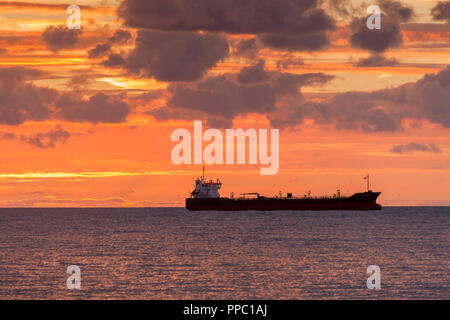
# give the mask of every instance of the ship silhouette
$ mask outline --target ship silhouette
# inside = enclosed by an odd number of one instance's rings
[[[354,194],[350,196],[341,196],[339,189],[336,194],[332,196],[312,197],[310,192],[302,197],[294,197],[291,193],[287,193],[284,198],[281,193],[276,197],[265,197],[256,192],[239,194],[241,196],[235,199],[233,192],[229,198],[224,197],[220,197],[219,190],[223,184],[219,179],[206,181],[203,168],[203,175],[195,180],[195,189],[191,192],[191,196],[186,199],[186,209],[193,211],[213,210],[222,211],[233,211],[256,210],[266,211],[279,210],[381,210],[381,205],[375,202],[381,193],[370,190],[369,175],[364,177],[367,181],[367,191]]]

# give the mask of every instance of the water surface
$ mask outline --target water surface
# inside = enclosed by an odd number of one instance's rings
[[[59,209],[0,209],[0,299],[290,299],[439,299],[449,299],[450,207],[386,207],[382,211],[364,212],[339,211],[311,212],[282,211],[278,212],[189,212],[182,208],[81,208]],[[78,265],[81,270],[81,290],[68,290],[66,286],[66,270],[69,265]],[[369,265],[378,265],[381,269],[381,290],[368,290],[366,270]]]

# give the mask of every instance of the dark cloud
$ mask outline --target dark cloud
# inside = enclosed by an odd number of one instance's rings
[[[107,59],[102,62],[102,63],[104,66],[112,68],[121,67],[125,65],[125,59],[119,54],[111,54]]]
[[[87,71],[76,70],[73,75],[69,78],[65,86],[74,90],[81,90],[86,88],[90,81],[90,79],[94,76]]]
[[[237,54],[246,52],[247,51],[252,50],[256,48],[256,38],[250,38],[252,39],[240,40],[236,45],[236,50]]]
[[[446,20],[449,24],[450,22],[450,1],[439,1],[432,9],[431,13],[435,21],[436,20]]]
[[[50,89],[38,87],[28,82],[29,80],[40,77],[41,73],[36,70],[18,67],[13,67],[9,68],[0,68],[0,124],[17,125],[29,120],[38,121],[42,121],[48,119],[51,115],[50,105],[58,95],[57,91]]]
[[[367,133],[388,132],[395,132],[403,129],[402,122],[406,119],[418,121],[424,120],[450,128],[450,65],[436,74],[428,74],[415,83],[408,83],[398,87],[368,92],[348,92],[321,99],[308,100],[302,95],[301,88],[305,86],[317,86],[328,82],[332,77],[322,74],[298,74],[263,71],[263,63],[260,62],[253,66],[245,68],[238,74],[226,74],[192,83],[182,83],[169,86],[170,97],[165,107],[147,112],[160,120],[175,119],[195,119],[206,118],[209,124],[224,127],[229,126],[236,116],[252,113],[266,114],[272,125],[279,128],[296,126],[302,123],[305,118],[312,119],[319,124],[333,125],[336,129],[362,131]]]
[[[119,45],[126,44],[131,38],[132,37],[130,32],[126,30],[119,29],[117,30],[116,30],[114,34],[110,37],[109,42],[111,44],[115,44]]]
[[[115,31],[113,35],[109,38],[107,42],[98,45],[94,48],[88,51],[89,58],[94,59],[101,58],[106,56],[111,53],[113,46],[126,44],[132,37],[130,31],[120,29]]]
[[[303,59],[297,56],[292,54],[291,52],[287,52],[289,53],[284,53],[280,54],[280,58],[277,62],[277,69],[280,71],[292,68],[296,68],[305,64]]]
[[[395,88],[380,90],[372,92],[349,92],[340,94],[321,102],[314,102],[308,101],[290,105],[285,112],[280,114],[281,119],[287,119],[290,125],[301,123],[302,117],[307,116],[319,123],[334,124],[337,129],[358,130],[370,133],[377,132],[394,132],[402,129],[402,119],[422,119],[450,128],[450,65],[437,74],[429,74],[415,83],[409,83]]]
[[[380,29],[369,30],[366,25],[367,18],[361,18],[353,21],[352,28],[355,32],[351,36],[351,44],[355,47],[368,50],[379,53],[383,52],[390,48],[394,48],[399,46],[403,43],[403,38],[400,26],[397,22],[383,15],[382,18],[382,28]]]
[[[103,57],[109,54],[111,50],[111,45],[108,43],[104,43],[106,44],[100,44],[98,45],[94,48],[88,51],[88,57],[92,59],[95,59]]]
[[[62,95],[56,90],[35,86],[29,80],[37,79],[42,76],[41,72],[37,70],[19,67],[13,67],[11,68],[0,68],[0,124],[17,125],[24,123],[26,121],[42,121],[63,117],[66,121],[99,123],[100,122],[111,123],[124,122],[130,110],[128,105],[122,96],[109,96],[101,92],[94,95],[87,99],[81,98],[79,93],[67,93]],[[76,79],[75,81],[79,86],[83,84],[82,80]],[[76,87],[77,84],[72,84]]]
[[[260,60],[256,65],[243,68],[241,71],[238,75],[238,81],[241,83],[257,83],[266,81],[269,79],[269,75],[264,69],[265,60]]]
[[[296,74],[273,72],[267,72],[263,68],[265,62],[261,61],[254,66],[245,68],[238,74],[227,74],[208,78],[199,82],[174,84],[169,87],[171,95],[166,107],[150,111],[149,114],[161,120],[186,117],[193,118],[205,115],[210,125],[225,127],[230,124],[233,118],[240,114],[257,113],[267,114],[275,111],[277,102],[287,96],[302,100],[302,95],[300,90],[302,86],[327,83],[333,77],[322,74]]]
[[[333,124],[337,129],[354,130],[360,130],[368,133],[383,132],[394,132],[400,129],[401,123],[401,118],[396,114],[394,110],[389,110],[393,103],[389,101],[388,103],[383,95],[378,96],[378,93],[348,92],[349,93],[340,94],[322,103],[307,102],[298,106],[297,109],[301,111],[303,115],[314,119],[317,123],[326,124]],[[295,119],[291,118],[291,122]]]
[[[57,113],[66,120],[74,122],[109,123],[118,123],[126,121],[126,118],[130,111],[128,104],[119,96],[108,96],[103,93],[97,93],[86,100],[74,94],[65,94],[60,97],[56,103]]]
[[[17,139],[17,137],[15,133],[9,132],[0,131],[0,140],[13,140]]]
[[[165,32],[140,30],[137,35],[136,46],[125,60],[125,68],[132,73],[147,77],[153,77],[158,80],[163,81],[193,81],[201,78],[208,69],[214,67],[217,63],[228,55],[229,49],[227,39],[221,36],[207,33],[202,34],[193,32]]]
[[[413,9],[397,1],[389,1],[380,1],[380,9],[382,10],[381,19],[381,29],[376,29],[370,30],[367,26],[367,20],[370,15],[353,19],[351,24],[352,34],[350,40],[351,44],[355,47],[368,50],[373,52],[380,53],[392,48],[399,47],[403,41],[403,36],[401,28],[401,24],[408,21],[412,18],[414,13]]]
[[[368,57],[369,58],[364,58],[358,61],[356,65],[359,67],[384,67],[393,66],[398,64],[398,61],[394,58],[388,58],[381,55],[375,54]]]
[[[168,0],[124,0],[118,10],[119,16],[124,19],[126,25],[135,28],[143,28],[170,31],[198,31],[223,32],[235,34],[254,34],[259,35],[265,45],[277,48],[293,50],[316,50],[322,48],[329,43],[325,33],[335,28],[335,24],[332,18],[320,7],[322,1],[316,0],[248,0],[244,1],[238,0],[223,0],[219,1],[201,0],[184,1]]]
[[[301,34],[305,32],[315,32],[327,30],[333,26],[332,20],[322,9],[318,8],[319,0],[249,0],[245,1],[237,0],[223,0],[219,1],[203,0],[180,1],[172,0],[124,0],[118,10],[119,16],[124,19],[126,25],[136,28],[143,28],[179,31],[195,31],[200,30],[241,34],[283,33],[296,34]]]
[[[335,21],[321,8],[322,0],[224,0],[220,1],[200,0],[185,1],[171,0],[124,0],[118,9],[118,15],[123,19],[126,26],[138,29],[135,47],[126,57],[123,53],[113,61],[112,56],[103,62],[104,65],[115,67],[123,65],[129,73],[143,77],[152,77],[160,81],[194,81],[202,79],[206,72],[228,56],[230,51],[227,38],[221,33],[242,34],[254,34],[254,38],[232,42],[233,55],[255,60],[260,46],[292,51],[309,51],[320,50],[329,44],[327,32],[335,29]]]
[[[322,33],[311,33],[313,34],[299,35],[271,34],[269,34],[260,36],[261,41],[267,46],[273,47],[278,49],[282,49],[292,51],[313,51],[322,49],[330,44],[326,34]]]
[[[407,101],[413,108],[408,115],[418,115],[423,117],[434,123],[440,124],[447,128],[450,128],[450,66],[447,67],[437,74],[429,74],[415,84],[412,88],[407,97]]]
[[[79,36],[81,35],[81,30],[75,29],[70,29],[65,26],[49,26],[43,31],[42,36],[49,49],[53,51],[58,51],[64,49],[70,49],[75,47],[79,40]]]
[[[388,16],[395,19],[396,20],[401,23],[407,22],[408,21],[414,16],[414,12],[413,8],[405,4],[400,1],[390,0],[380,0],[378,1],[382,11]]]
[[[255,38],[249,38],[251,39],[240,40],[235,42],[233,46],[233,54],[236,56],[245,57],[250,59],[255,58],[258,52],[257,39]]]
[[[407,23],[402,25],[402,29],[406,31],[411,31],[419,33],[426,33],[428,32],[433,33],[433,32],[437,33],[441,33],[450,32],[450,24],[425,23]]]
[[[60,125],[56,125],[51,131],[43,133],[37,133],[29,136],[21,135],[21,141],[28,144],[41,148],[54,148],[56,143],[64,143],[70,138],[71,134],[67,131],[63,129]]]
[[[37,3],[22,1],[0,1],[0,7],[10,7],[18,9],[25,8],[38,8],[36,9],[42,8],[47,10],[64,11],[67,9],[68,5],[63,3]],[[84,11],[84,10],[89,11],[104,10],[104,7],[91,6],[83,5],[79,5],[80,9]]]
[[[401,154],[415,152],[423,152],[438,153],[442,153],[442,150],[437,146],[433,143],[424,144],[416,142],[406,144],[393,146],[390,150],[391,153]]]

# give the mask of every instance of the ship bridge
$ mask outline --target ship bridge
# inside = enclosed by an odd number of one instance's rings
[[[216,181],[210,180],[206,180],[204,174],[204,168],[203,170],[203,174],[201,178],[197,178],[195,182],[195,188],[191,193],[191,197],[194,198],[220,198],[220,195],[218,191],[221,187],[222,186],[222,182],[218,179],[214,180]]]

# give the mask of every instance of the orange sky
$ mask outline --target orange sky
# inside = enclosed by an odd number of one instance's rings
[[[33,5],[14,5],[0,0],[0,50],[0,69],[17,66],[39,70],[42,74],[26,81],[34,86],[56,90],[61,94],[80,94],[85,98],[101,92],[113,95],[123,95],[131,110],[124,121],[114,123],[75,121],[59,118],[26,121],[20,124],[0,123],[0,207],[125,206],[183,206],[185,198],[193,188],[194,178],[201,174],[201,165],[173,165],[169,155],[175,143],[170,140],[172,131],[179,127],[193,131],[192,118],[163,121],[147,114],[149,110],[165,106],[170,97],[169,82],[128,74],[121,69],[104,67],[99,60],[89,58],[88,52],[120,29],[128,30],[134,38],[113,48],[115,52],[125,54],[133,49],[137,30],[123,25],[115,10],[120,1],[76,1],[82,8],[82,36],[72,48],[52,51],[43,40],[42,34],[48,26],[64,25],[67,17],[64,7],[56,1],[32,1]],[[276,176],[260,176],[258,168],[252,165],[213,165],[206,168],[208,178],[220,177],[224,184],[221,194],[252,192],[273,195],[280,191],[303,195],[310,189],[313,195],[332,194],[339,187],[344,194],[351,194],[365,189],[364,175],[370,172],[373,189],[382,192],[380,203],[384,205],[450,205],[450,129],[411,114],[410,119],[403,119],[401,131],[369,133],[355,129],[340,129],[330,123],[321,123],[308,117],[298,126],[283,128],[280,132],[280,169]],[[368,51],[351,47],[348,38],[348,18],[339,18],[338,28],[331,36],[331,47],[315,51],[285,51],[266,47],[259,50],[256,57],[248,58],[231,54],[208,70],[203,78],[237,73],[244,67],[253,66],[260,58],[265,61],[264,70],[277,72],[280,60],[286,62],[281,71],[295,74],[322,73],[336,77],[322,86],[313,85],[300,88],[304,97],[321,101],[327,97],[350,91],[368,92],[416,82],[427,74],[436,74],[450,64],[450,28],[448,23],[431,20],[430,11],[437,1],[415,0],[407,3],[415,8],[415,16],[403,30],[403,45],[387,50],[384,55],[399,60],[397,65],[381,67],[358,67],[354,62],[369,55]],[[269,128],[270,124],[265,114],[250,113],[233,118],[234,128]],[[59,127],[70,134],[69,138],[55,141],[54,145],[41,147],[29,141],[39,133],[44,141],[45,134]],[[431,142],[442,152],[410,152],[397,154],[389,151],[395,146],[413,143],[427,144]],[[243,34],[224,34],[230,43],[251,37]],[[138,96],[150,92],[158,93],[158,98],[141,101]],[[426,24],[437,24],[440,28],[431,29],[422,28]],[[1,137],[5,133],[15,134],[15,138]],[[417,24],[423,31],[418,31],[410,24]]]

